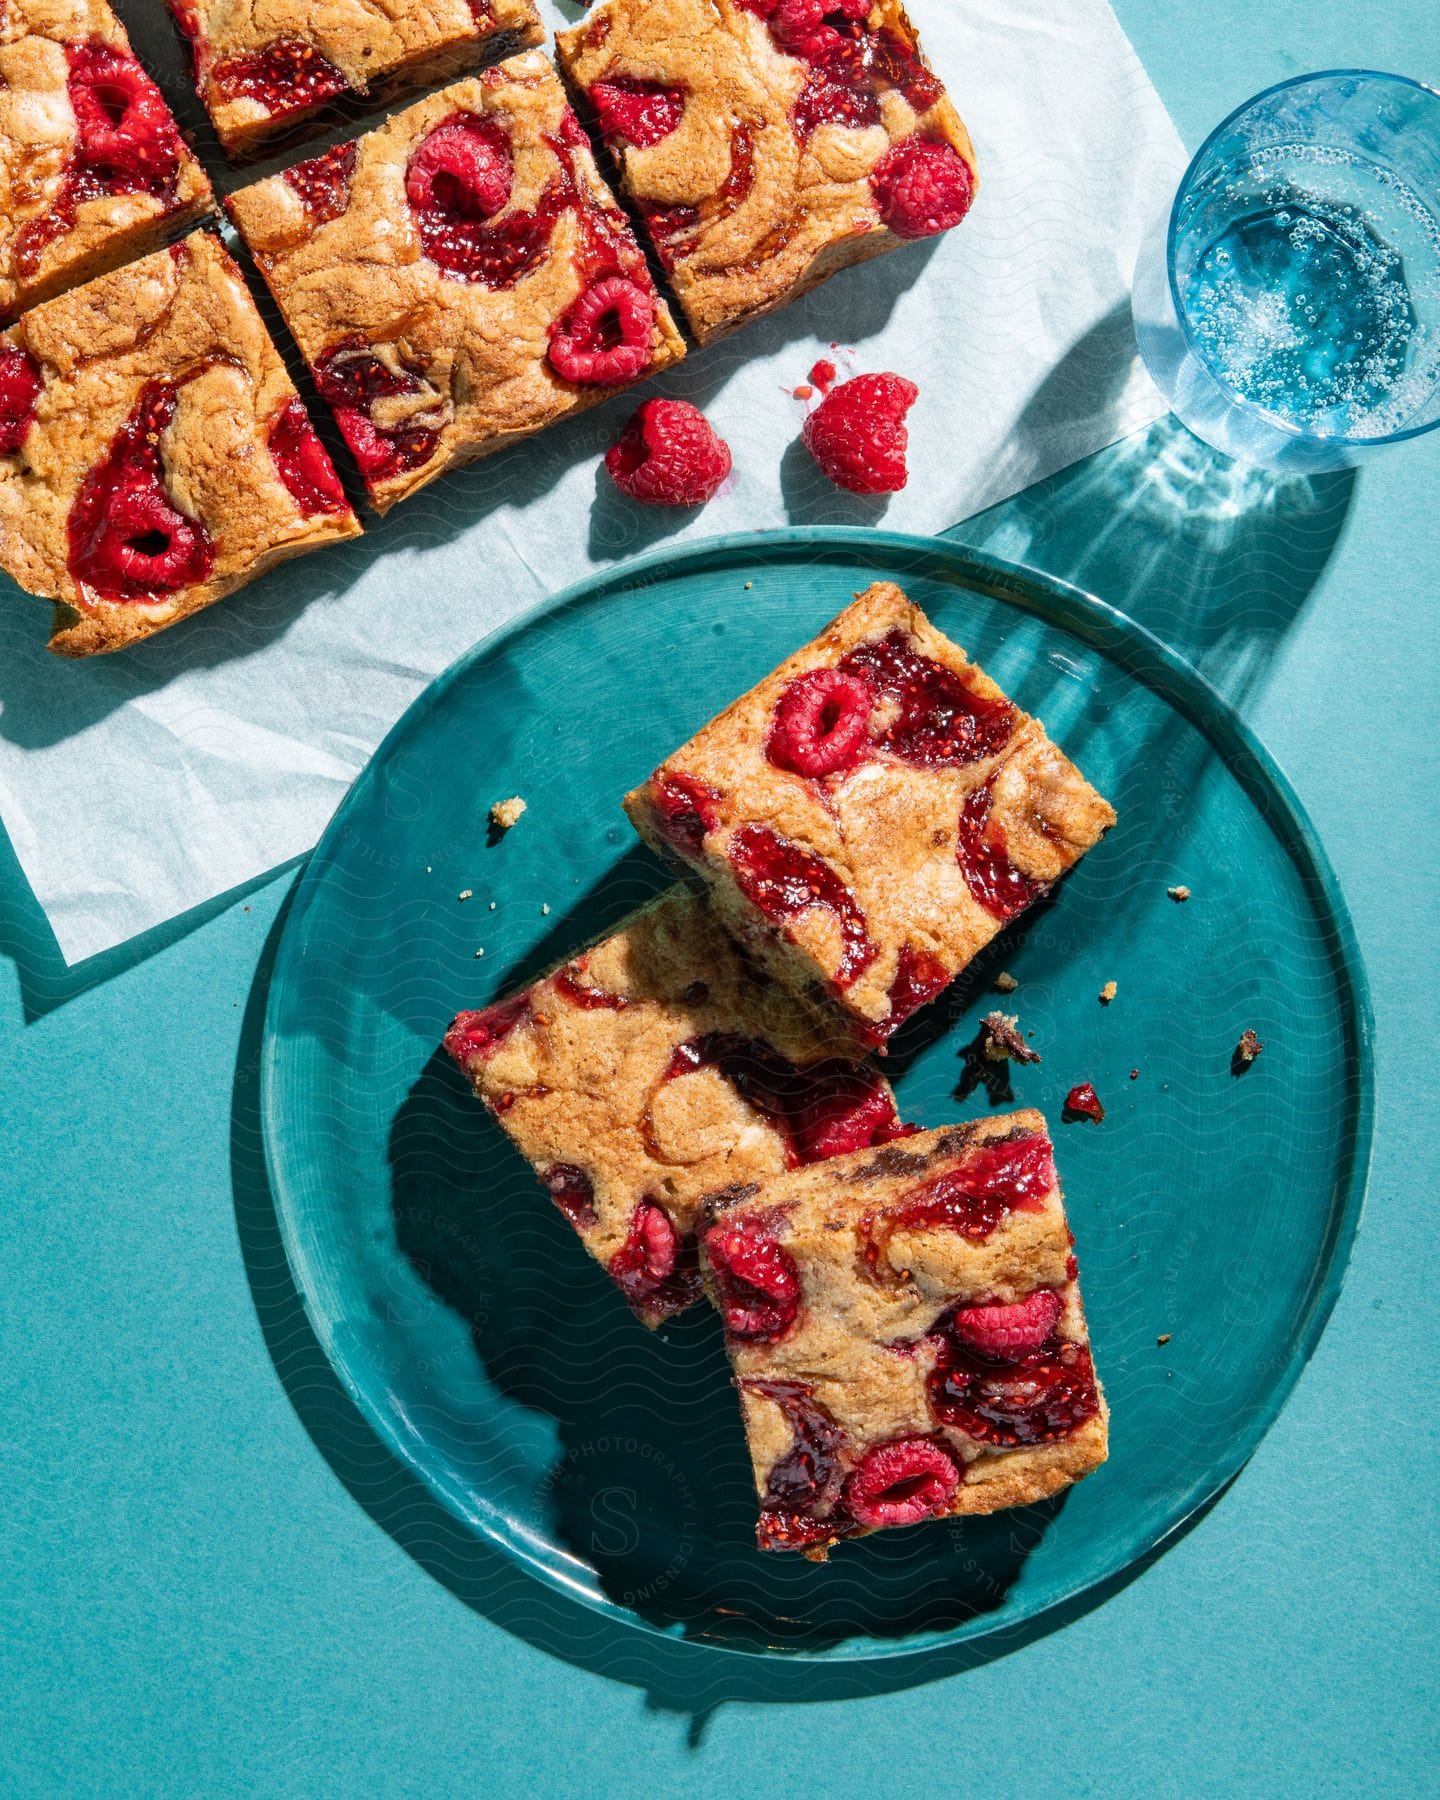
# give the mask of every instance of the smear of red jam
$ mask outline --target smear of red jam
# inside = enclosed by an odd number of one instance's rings
[[[569,1002],[583,1009],[622,1011],[632,1003],[628,998],[582,981],[581,977],[587,969],[588,957],[582,956],[574,959],[556,972],[552,979],[556,990]]]
[[[301,198],[313,226],[318,226],[342,215],[348,208],[359,146],[353,142],[337,146],[319,155],[296,164],[284,171],[284,180]]]
[[[116,195],[145,194],[162,201],[168,211],[176,204],[181,145],[176,125],[162,96],[135,59],[98,41],[67,44],[67,92],[75,121],[75,140],[64,170],[60,191],[44,214],[26,224],[17,237],[14,255],[16,272],[24,278],[33,274],[47,245],[74,227],[77,207],[83,202]]]
[[[837,665],[839,672],[865,679],[894,712],[893,720],[873,738],[876,746],[917,767],[965,766],[997,752],[1011,738],[1016,718],[1015,708],[1005,699],[988,699],[974,692],[956,672],[917,651],[905,630],[898,627],[878,641],[862,644],[846,654]]]
[[[865,127],[881,122],[880,95],[888,89],[899,89],[916,113],[924,113],[941,98],[942,85],[924,65],[913,44],[888,27],[870,29],[866,0],[840,0],[824,7],[778,5],[775,0],[740,0],[740,5],[764,18],[779,48],[810,64],[810,74],[791,114],[798,136],[806,140],[822,123]]]
[[[262,48],[217,61],[207,72],[211,94],[222,104],[248,98],[259,102],[270,116],[282,116],[322,104],[350,90],[347,78],[312,45],[293,35],[276,38]]]
[[[545,1168],[540,1177],[561,1212],[578,1232],[593,1227],[597,1221],[592,1179],[585,1170],[574,1164],[561,1163]]]
[[[900,951],[896,973],[889,991],[890,1012],[877,1028],[883,1038],[888,1038],[902,1023],[946,988],[952,979],[952,974],[937,958],[906,943]]]
[[[21,449],[32,425],[37,401],[43,387],[43,377],[38,363],[32,355],[17,345],[0,339],[0,454],[12,454]]]
[[[349,509],[348,501],[326,450],[314,430],[301,400],[295,395],[272,419],[266,440],[278,474],[304,517],[345,514]]]
[[[879,948],[868,935],[865,917],[855,896],[832,868],[819,857],[762,825],[743,825],[731,839],[730,860],[737,884],[751,904],[771,923],[784,928],[812,907],[831,912],[841,931],[841,952],[831,979],[840,990],[850,986],[875,959]]]
[[[521,993],[481,1010],[460,1012],[443,1039],[444,1048],[462,1068],[475,1059],[487,1056],[518,1026],[532,1015],[528,993]]]
[[[73,501],[67,523],[69,569],[77,581],[105,599],[115,602],[149,602],[205,581],[214,563],[214,544],[202,524],[174,508],[164,487],[161,440],[176,410],[178,392],[174,383],[158,381],[146,385],[130,418],[118,432],[106,457],[86,474]]]
[[[423,465],[434,454],[440,431],[430,427],[416,426],[385,431],[374,422],[372,407],[376,399],[422,392],[423,383],[416,371],[391,369],[375,355],[363,338],[356,334],[333,346],[313,364],[313,374],[322,397],[327,401],[366,481],[370,486]]]
[[[730,157],[726,177],[718,189],[698,202],[665,205],[641,199],[639,205],[663,267],[672,270],[677,261],[691,252],[700,233],[730,217],[746,201],[754,185],[757,127],[744,119],[731,124]]]
[[[1025,1135],[992,1142],[973,1151],[959,1165],[901,1195],[893,1204],[866,1212],[856,1227],[862,1261],[873,1280],[888,1285],[898,1278],[888,1259],[889,1243],[896,1232],[948,1229],[976,1243],[985,1240],[1011,1211],[1040,1211],[1056,1180],[1052,1147],[1047,1136]]]
[[[678,772],[661,770],[652,777],[647,790],[650,807],[656,825],[661,834],[681,852],[692,857],[699,855],[706,834],[715,830],[719,824],[719,793],[696,780]]]
[[[832,1058],[800,1068],[767,1044],[735,1033],[706,1033],[677,1046],[661,1079],[671,1081],[706,1067],[714,1068],[731,1081],[747,1102],[771,1122],[785,1140],[787,1166],[796,1167],[912,1134],[919,1128],[899,1121],[891,1094],[876,1073]]]
[[[1015,916],[1045,892],[1046,885],[1023,874],[1009,859],[1005,829],[992,819],[994,776],[969,795],[959,815],[956,850],[957,860],[971,895],[990,915],[1003,922]]]
[[[991,1361],[965,1345],[947,1330],[943,1315],[934,1332],[940,1351],[926,1382],[928,1402],[934,1417],[980,1441],[1001,1447],[1040,1444],[1068,1437],[1099,1412],[1099,1398],[1089,1347],[1052,1335],[1046,1343],[1008,1362]]]
[[[853,1524],[844,1514],[834,1521],[821,1521],[814,1515],[834,1504],[839,1472],[839,1452],[845,1436],[828,1412],[814,1399],[811,1384],[783,1379],[750,1379],[741,1383],[745,1391],[771,1400],[783,1413],[793,1435],[792,1447],[770,1468],[762,1501],[757,1537],[761,1549],[802,1549],[854,1530]]]

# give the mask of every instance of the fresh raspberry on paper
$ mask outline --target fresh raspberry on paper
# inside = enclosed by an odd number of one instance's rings
[[[905,417],[920,392],[914,383],[894,373],[864,374],[835,387],[805,421],[801,437],[824,474],[841,489],[860,494],[895,493],[905,487],[908,477],[905,459],[908,443]]]
[[[888,151],[872,173],[871,184],[884,224],[899,237],[914,239],[935,235],[957,226],[969,211],[975,186],[971,170],[953,146],[940,139],[910,137]]]
[[[605,467],[620,492],[645,505],[698,506],[712,499],[732,469],[730,450],[698,409],[687,402],[653,398],[643,403],[630,418],[618,442],[605,454]]]

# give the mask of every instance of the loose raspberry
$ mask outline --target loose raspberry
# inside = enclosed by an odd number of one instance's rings
[[[1066,1097],[1063,1110],[1066,1115],[1088,1118],[1096,1123],[1104,1122],[1105,1110],[1093,1087],[1088,1081],[1071,1088]]]
[[[960,1484],[960,1474],[953,1460],[939,1446],[922,1439],[910,1439],[882,1446],[870,1451],[846,1483],[845,1496],[850,1512],[861,1525],[872,1529],[913,1524],[930,1517],[945,1506]]]
[[[43,380],[38,363],[28,352],[11,343],[0,341],[0,454],[12,454],[21,448],[32,424],[36,402],[43,386]]]
[[[552,336],[548,353],[550,364],[563,379],[587,385],[600,385],[631,380],[643,371],[651,359],[651,342],[655,319],[655,305],[652,295],[633,281],[612,275],[591,286],[570,305]]]
[[[694,506],[709,502],[731,471],[731,451],[696,407],[684,401],[653,399],[642,404],[628,422],[619,441],[606,453],[605,466],[619,491],[642,504]]]
[[[489,1055],[530,1013],[528,995],[522,993],[479,1011],[462,1011],[454,1020],[443,1040],[444,1048],[462,1068],[477,1059]]]
[[[824,474],[841,489],[861,494],[889,493],[904,489],[908,476],[905,459],[909,440],[904,417],[919,396],[916,384],[891,372],[859,376],[834,388],[806,420],[801,437]]]
[[[868,725],[874,705],[874,693],[864,681],[831,669],[816,669],[798,677],[787,686],[777,706],[766,746],[767,758],[777,766],[805,776],[818,777],[852,770],[864,757],[869,746]]]
[[[937,139],[910,137],[888,150],[869,178],[883,222],[896,236],[912,240],[938,234],[959,224],[970,208],[975,185],[970,167],[950,143]]]
[[[989,1359],[1000,1362],[1013,1362],[1029,1350],[1037,1349],[1049,1339],[1061,1312],[1061,1297],[1051,1289],[1037,1289],[1021,1301],[1009,1304],[984,1304],[955,1310],[949,1317],[948,1328],[960,1342]]]
[[[601,133],[608,140],[626,142],[637,148],[649,148],[662,141],[679,126],[685,107],[685,91],[655,82],[621,78],[611,81],[597,81],[588,92]]]
[[[541,1179],[560,1210],[577,1231],[594,1226],[597,1220],[592,1180],[586,1171],[573,1164],[559,1163],[543,1171]]]
[[[426,135],[410,159],[406,175],[406,193],[411,206],[419,213],[440,213],[467,220],[486,219],[501,210],[509,200],[513,176],[511,153],[504,128],[494,119],[463,111],[451,115]]]
[[[760,1220],[752,1217],[712,1227],[705,1240],[706,1253],[721,1294],[721,1308],[728,1334],[736,1339],[772,1341],[780,1337],[796,1319],[802,1286],[794,1260]]]

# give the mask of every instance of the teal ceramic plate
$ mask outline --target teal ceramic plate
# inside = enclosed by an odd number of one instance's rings
[[[850,1658],[902,1653],[1009,1628],[1118,1573],[1162,1539],[1240,1468],[1283,1403],[1336,1298],[1361,1207],[1371,1130],[1370,1032],[1362,971],[1335,879],[1286,781],[1241,723],[1189,668],[1117,612],[1061,584],[946,544],[871,531],[798,530],[655,554],[582,584],[475,648],[414,703],[356,783],[301,880],[274,969],[262,1070],[268,1163],[287,1249],[316,1334],[379,1435],[460,1519],[575,1599],[649,1629],[743,1649]],[[622,791],[878,577],[895,579],[1050,731],[1116,805],[1120,823],[1041,910],[1006,935],[947,1000],[907,1025],[890,1056],[905,1115],[930,1126],[994,1109],[984,1090],[967,1092],[963,1057],[1002,967],[1022,984],[1011,1000],[1044,1059],[1013,1073],[1014,1098],[1057,1120],[1069,1086],[1091,1080],[1109,1111],[1104,1123],[1055,1127],[1099,1367],[1113,1408],[1111,1461],[1064,1500],[994,1518],[930,1525],[841,1546],[825,1568],[753,1549],[754,1498],[716,1319],[701,1308],[652,1338],[629,1314],[436,1046],[450,1017],[566,952],[666,883],[619,811]],[[489,843],[488,806],[514,793],[528,802],[520,825]],[[1267,1047],[1246,1074],[1232,1074],[1231,1051],[1247,1026]]]

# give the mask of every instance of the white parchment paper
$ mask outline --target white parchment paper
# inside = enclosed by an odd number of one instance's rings
[[[462,650],[545,594],[651,544],[793,523],[875,523],[925,534],[943,529],[1148,422],[1165,410],[1135,360],[1127,297],[1138,240],[1175,185],[1185,160],[1175,128],[1104,0],[911,0],[911,13],[977,144],[982,189],[961,229],[840,276],[794,307],[691,359],[649,390],[694,399],[731,445],[737,469],[730,488],[696,515],[637,509],[615,496],[597,461],[635,402],[622,400],[434,485],[352,543],[293,563],[180,627],[120,655],[67,665],[44,651],[50,611],[0,576],[0,814],[67,962],[94,955],[309,849],[372,749],[415,694]],[[836,494],[797,443],[804,407],[788,395],[834,341],[845,370],[896,369],[921,386],[911,421],[910,485],[886,505]],[[573,21],[577,9],[546,6],[550,26]]]

